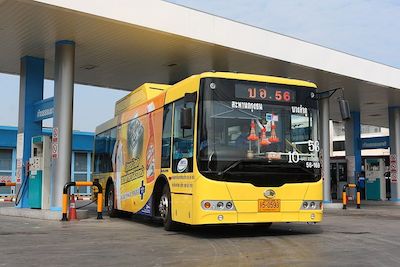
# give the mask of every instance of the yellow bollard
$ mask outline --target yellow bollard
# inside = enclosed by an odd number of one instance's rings
[[[103,203],[103,196],[102,192],[99,192],[97,195],[97,215],[98,213],[97,219],[103,219],[102,215]]]
[[[63,194],[62,201],[62,221],[68,221],[67,214],[68,198],[68,194]]]
[[[345,189],[344,190],[342,194],[343,204],[343,209],[346,209],[347,203],[347,195]]]
[[[361,199],[360,193],[361,192],[357,191],[357,195],[356,199],[357,203],[357,209],[360,209]]]

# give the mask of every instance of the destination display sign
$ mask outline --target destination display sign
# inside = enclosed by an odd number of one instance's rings
[[[296,92],[293,90],[276,87],[267,84],[263,85],[250,84],[246,83],[235,83],[235,98],[239,98],[256,100],[277,102],[292,103],[296,103]]]

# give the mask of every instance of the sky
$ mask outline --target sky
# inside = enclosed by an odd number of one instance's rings
[[[169,0],[169,2],[179,4],[209,13],[293,37],[361,57],[399,68],[400,68],[400,55],[399,51],[400,43],[400,0],[277,0],[203,0],[199,1],[191,0]]]
[[[395,67],[400,68],[400,55],[399,51],[400,43],[400,0],[261,0],[169,0],[169,2],[189,7],[209,13],[269,30],[361,57]],[[82,131],[93,131],[97,125],[113,117],[114,107],[116,101],[126,95],[127,91],[101,89],[89,86],[75,85],[74,106],[74,129]],[[0,74],[0,92],[2,92],[2,99],[8,99],[0,104],[0,125],[17,126],[19,83],[19,76]],[[53,81],[45,81],[45,97],[53,96]],[[52,126],[52,119],[44,121],[44,126]],[[95,94],[97,101],[90,101]]]
[[[73,126],[74,130],[94,132],[96,126],[112,118],[113,118],[114,112],[115,102],[130,92],[75,84],[74,89],[74,103]],[[0,74],[0,90],[2,93],[2,99],[7,99],[7,101],[1,101],[0,110],[0,126],[18,126],[18,120],[19,86],[19,76],[13,75]],[[44,98],[52,97],[54,94],[54,82],[50,80],[45,80],[44,85]],[[48,119],[42,122],[44,127],[52,127],[52,119]],[[96,101],[92,101],[94,95],[96,97]]]

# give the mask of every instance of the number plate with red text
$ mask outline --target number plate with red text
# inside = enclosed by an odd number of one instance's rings
[[[259,199],[258,202],[258,211],[261,212],[279,212],[280,210],[280,199]]]

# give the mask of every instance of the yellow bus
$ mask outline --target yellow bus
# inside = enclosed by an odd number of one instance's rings
[[[180,224],[196,225],[217,224],[261,224],[267,226],[275,222],[321,222],[323,212],[322,201],[323,195],[319,156],[317,101],[315,84],[299,80],[239,73],[207,72],[189,77],[173,85],[145,83],[115,104],[115,117],[96,128],[93,176],[102,184],[105,197],[105,206],[109,215],[114,216],[121,210],[162,219],[166,230],[171,230]]]

